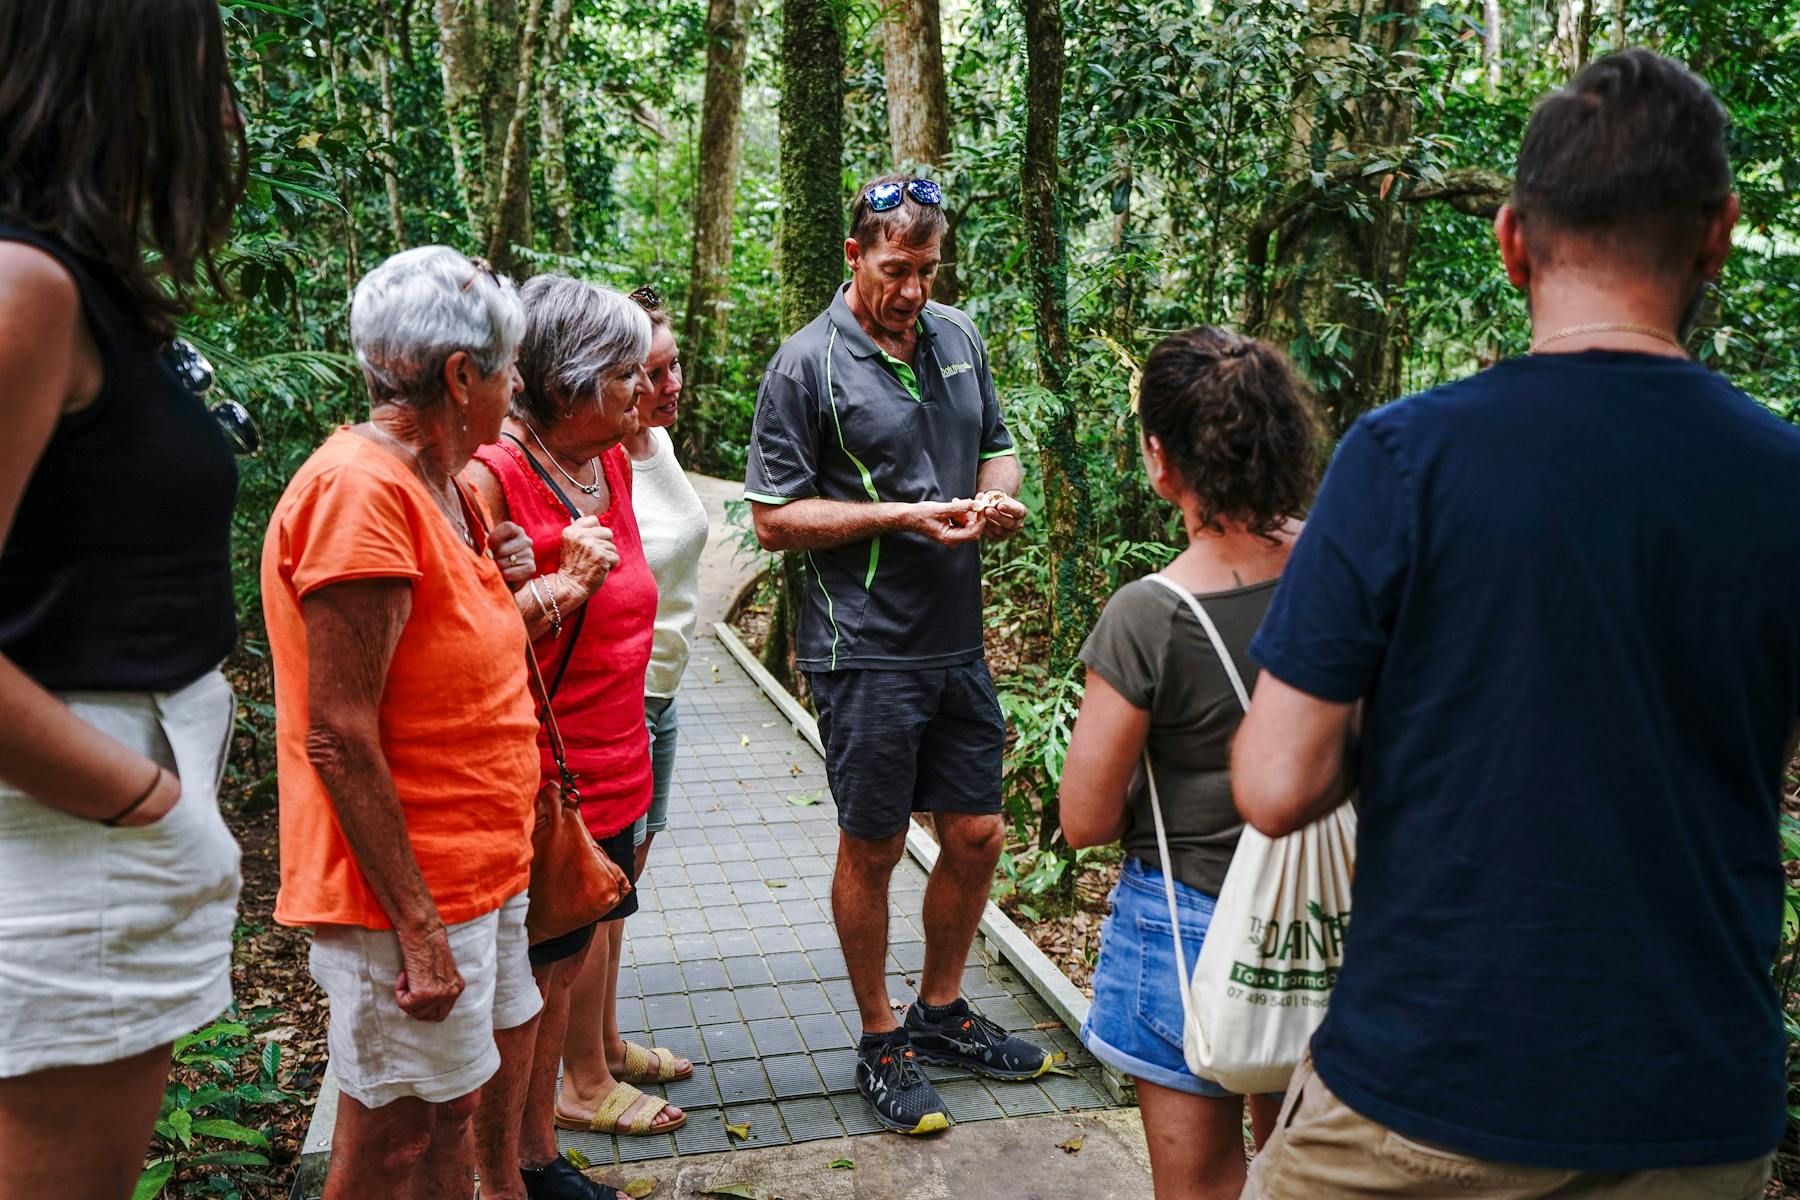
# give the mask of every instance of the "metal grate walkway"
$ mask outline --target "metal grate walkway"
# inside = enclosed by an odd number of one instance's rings
[[[619,992],[620,1026],[632,1040],[668,1047],[696,1064],[692,1079],[644,1090],[664,1095],[689,1113],[688,1124],[673,1134],[628,1137],[562,1131],[562,1146],[579,1150],[594,1167],[879,1132],[853,1084],[856,1009],[831,921],[829,895],[838,833],[820,758],[713,637],[701,637],[681,692],[679,756],[667,831],[657,838],[642,885],[640,912],[628,920]],[[964,971],[964,992],[984,1014],[1041,1045],[1066,1052],[1072,1073],[1018,1084],[983,1080],[959,1069],[927,1067],[955,1122],[1114,1107],[1098,1066],[1069,1029],[1051,1028],[1052,1010],[1011,967],[990,957],[978,938]],[[890,922],[889,994],[897,1003],[912,1001],[925,948],[917,916],[927,875],[907,856],[895,871]],[[749,1127],[746,1141],[729,1136],[726,1125]]]

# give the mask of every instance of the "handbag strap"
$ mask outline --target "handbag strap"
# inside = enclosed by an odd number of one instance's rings
[[[534,653],[528,644],[526,654],[529,681],[540,722],[546,730],[553,758],[557,766],[564,790],[578,803],[580,798],[574,775],[566,760],[566,750],[551,703],[551,698],[568,665],[580,627],[579,620],[572,629],[554,684],[547,688]],[[481,505],[470,495],[466,485],[459,479],[453,479],[469,519],[483,532],[484,540],[492,534]],[[577,617],[585,617],[586,607],[584,603]]]
[[[1191,1025],[1196,1021],[1182,944],[1179,913],[1166,827],[1147,744],[1143,758],[1162,870],[1165,895],[1170,915],[1175,951],[1175,962],[1185,1021]],[[1204,629],[1233,687],[1241,706],[1248,711],[1249,696],[1239,672],[1215,624],[1197,597],[1165,575],[1156,573],[1146,576],[1149,580],[1172,592],[1185,603]]]

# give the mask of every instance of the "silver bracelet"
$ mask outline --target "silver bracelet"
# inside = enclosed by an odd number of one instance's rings
[[[559,635],[561,626],[560,613],[556,608],[553,587],[540,587],[539,578],[534,578],[529,581],[529,585],[540,606],[540,613],[551,622],[551,632],[553,637]],[[545,592],[549,593],[549,599],[546,603]]]
[[[547,583],[544,590],[549,596],[551,612],[552,630],[552,637],[559,636],[562,625],[560,609],[554,594],[554,587]]]

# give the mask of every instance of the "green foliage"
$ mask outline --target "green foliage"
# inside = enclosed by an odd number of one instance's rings
[[[260,1042],[252,1032],[275,1015],[274,1010],[253,1010],[240,1020],[224,1019],[176,1041],[172,1052],[177,1071],[167,1087],[156,1124],[149,1159],[135,1189],[134,1200],[147,1200],[163,1194],[178,1172],[189,1181],[181,1195],[239,1197],[242,1183],[267,1181],[269,1136],[253,1124],[264,1111],[298,1098],[280,1088],[281,1046],[275,1041]]]

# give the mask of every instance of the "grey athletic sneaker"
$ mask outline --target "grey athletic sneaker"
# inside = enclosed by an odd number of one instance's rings
[[[866,1037],[858,1048],[858,1060],[855,1074],[858,1091],[870,1104],[878,1121],[890,1130],[911,1135],[942,1131],[950,1125],[944,1104],[933,1086],[921,1073],[903,1030],[886,1038]]]
[[[931,1064],[961,1066],[982,1075],[1004,1080],[1029,1080],[1044,1074],[1062,1057],[1014,1035],[972,1010],[964,999],[958,998],[941,1017],[929,1017],[917,1001],[908,1009],[904,1024],[909,1040],[919,1059]]]

